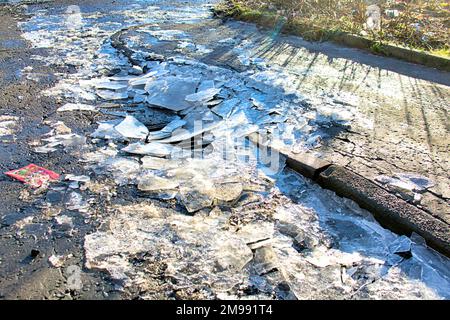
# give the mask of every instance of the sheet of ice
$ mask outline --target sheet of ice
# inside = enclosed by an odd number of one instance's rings
[[[140,104],[140,103],[144,103],[146,100],[146,96],[139,94],[135,94],[137,95],[134,95],[133,99],[133,103]]]
[[[239,182],[225,182],[223,183],[215,183],[213,189],[213,194],[215,199],[219,204],[223,205],[226,203],[232,203],[239,199],[243,192],[243,184]]]
[[[201,92],[207,90],[216,88],[215,81],[213,80],[204,80],[199,84],[198,91],[199,92]],[[218,91],[217,95],[219,93]]]
[[[152,192],[166,190],[172,190],[178,188],[179,184],[178,182],[172,179],[168,179],[163,177],[156,176],[155,174],[149,172],[142,175],[138,178],[138,189],[142,191],[150,191]]]
[[[392,253],[405,253],[410,251],[411,249],[411,241],[408,237],[404,236],[400,236],[393,242],[389,245],[389,251]]]
[[[234,99],[226,100],[217,106],[212,109],[211,111],[225,119],[229,117],[233,112],[234,111],[236,106],[240,103],[240,100],[236,98],[232,98]]]
[[[124,91],[120,92],[105,90],[97,90],[96,93],[99,97],[105,100],[123,100],[128,98],[128,92]]]
[[[165,170],[176,168],[180,166],[180,163],[177,161],[164,158],[161,158],[149,156],[146,156],[141,159],[143,169]]]
[[[158,157],[168,157],[180,151],[180,149],[169,144],[164,144],[156,142],[153,142],[145,144],[140,142],[134,143],[122,149],[122,151],[133,154],[142,155],[148,155]]]
[[[212,186],[210,182],[206,181],[196,180],[194,185],[185,185],[180,188],[180,202],[185,206],[186,210],[190,213],[194,213],[204,208],[207,208],[212,206],[214,199],[212,195]]]
[[[58,112],[77,111],[81,111],[98,112],[98,109],[94,106],[85,104],[77,103],[68,103],[62,106],[57,109]]]
[[[159,140],[170,137],[174,131],[180,128],[186,124],[187,122],[178,118],[172,121],[162,129],[159,131],[154,132],[150,132],[149,136],[149,140]]]
[[[400,179],[407,182],[414,184],[414,190],[419,192],[430,188],[434,186],[434,182],[430,179],[426,177],[417,174],[409,173],[396,173],[396,176]]]
[[[248,245],[255,249],[260,246],[264,246],[269,243],[264,240],[268,240],[272,241],[275,231],[274,227],[274,223],[269,221],[259,221],[257,222],[250,223],[243,226],[237,231],[237,235]]]
[[[127,138],[138,139],[144,139],[148,136],[149,132],[148,128],[140,122],[134,117],[129,115],[127,115],[123,121],[119,124],[114,127],[115,130],[123,136]]]
[[[124,136],[115,129],[115,127],[122,121],[113,120],[111,121],[99,122],[99,126],[98,127],[91,135],[92,138],[95,138],[111,140],[123,140]]]
[[[124,90],[128,88],[128,85],[122,83],[110,81],[106,81],[104,82],[97,83],[94,85],[96,88],[97,89],[102,89],[116,91],[120,91]]]
[[[197,128],[193,128],[190,130],[179,130],[176,135],[174,135],[166,139],[161,140],[158,142],[165,143],[173,143],[178,142],[185,141],[201,134],[212,130],[216,128],[222,124],[221,122],[215,122],[207,124],[206,124]]]
[[[147,101],[148,103],[156,106],[174,111],[180,111],[190,107],[190,104],[185,99],[186,96],[194,93],[198,85],[198,80],[191,78],[180,79],[172,76],[164,79],[153,81],[146,88],[149,94]]]
[[[159,78],[161,78],[169,73],[169,70],[166,69],[167,64],[165,63],[161,63],[154,67],[153,70],[139,77],[135,77],[135,78],[129,80],[129,84],[134,87],[141,88],[145,90],[147,92],[150,87],[152,82]]]
[[[196,92],[198,93],[191,94],[186,96],[186,101],[193,102],[200,102],[204,103],[213,99],[221,90],[222,89],[211,88],[200,91]]]
[[[153,205],[144,211],[134,206],[123,207],[115,217],[109,220],[109,227],[106,231],[94,233],[86,237],[84,246],[86,253],[86,267],[107,270],[114,279],[123,281],[125,287],[140,284],[145,286],[152,278],[141,272],[125,257],[142,252],[159,253],[159,259],[166,264],[165,276],[177,280],[168,285],[174,289],[186,287],[202,289],[209,285],[219,291],[226,291],[244,282],[247,277],[246,265],[252,258],[252,252],[233,232],[222,230],[225,220],[205,217],[187,216]],[[208,297],[212,297],[211,293],[204,292]],[[127,223],[127,228],[123,228],[123,223]]]
[[[180,119],[176,119],[172,121],[161,130],[161,131],[168,132],[172,132],[181,127],[187,123],[185,120]]]
[[[134,88],[145,89],[146,85],[149,84],[154,81],[154,79],[145,77],[146,78],[138,78],[130,79],[129,82],[130,86],[131,86]]]

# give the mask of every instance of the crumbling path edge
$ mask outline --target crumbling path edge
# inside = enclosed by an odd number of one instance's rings
[[[414,232],[422,236],[430,247],[450,258],[450,226],[384,189],[371,181],[343,167],[336,165],[307,153],[299,154],[294,154],[287,150],[269,145],[266,138],[258,133],[253,133],[247,137],[253,143],[259,147],[269,148],[271,152],[277,152],[285,157],[287,166],[304,176],[314,181],[324,188],[333,191],[338,195],[353,200],[361,207],[372,213],[377,221],[383,226],[397,233],[409,236]]]

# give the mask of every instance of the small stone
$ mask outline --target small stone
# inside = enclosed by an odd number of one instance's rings
[[[58,255],[53,255],[48,258],[50,259],[48,259],[52,266],[59,268],[63,266],[63,258],[65,257]]]

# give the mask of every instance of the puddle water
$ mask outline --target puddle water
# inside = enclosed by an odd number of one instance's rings
[[[186,26],[202,23],[211,19],[210,5],[203,1],[133,1],[101,11],[82,7],[68,13],[60,8],[34,11],[30,20],[22,24],[25,38],[37,47],[47,48],[52,54],[34,57],[50,64],[77,66],[77,73],[59,76],[59,84],[44,93],[62,98],[67,102],[58,112],[100,113],[105,116],[95,132],[88,132],[85,137],[67,132],[53,132],[43,140],[37,151],[45,153],[71,147],[92,172],[112,180],[116,186],[136,190],[136,197],[117,200],[108,216],[100,217],[101,225],[98,231],[85,237],[86,268],[107,270],[121,291],[134,286],[140,289],[142,298],[152,299],[164,296],[164,292],[184,292],[190,297],[205,298],[276,299],[413,299],[450,298],[450,261],[427,247],[419,236],[399,236],[381,227],[368,212],[284,168],[284,162],[277,155],[260,152],[244,138],[250,134],[259,131],[272,133],[274,143],[295,147],[297,152],[309,150],[321,141],[324,128],[350,126],[355,113],[345,104],[324,100],[316,104],[306,101],[292,85],[291,76],[261,60],[252,58],[251,44],[240,38],[212,43],[199,43]],[[205,57],[232,42],[240,69],[206,63]],[[68,208],[89,215],[89,201],[76,189],[67,199]],[[128,50],[119,52],[113,47],[111,38],[116,31],[135,25],[134,31],[124,31],[119,37]]]

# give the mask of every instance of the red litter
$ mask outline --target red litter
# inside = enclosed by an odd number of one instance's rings
[[[60,175],[52,171],[38,166],[34,164],[30,164],[25,167],[7,172],[5,174],[30,186],[34,188],[40,187],[46,184],[51,181],[55,181],[59,179]]]

